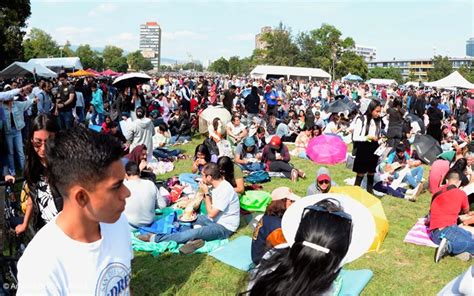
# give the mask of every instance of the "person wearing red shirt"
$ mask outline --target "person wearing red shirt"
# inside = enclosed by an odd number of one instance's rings
[[[430,211],[429,229],[431,238],[433,242],[439,245],[435,255],[435,262],[439,262],[442,258],[448,254],[457,255],[462,254],[469,259],[474,253],[474,240],[471,233],[462,228],[458,227],[457,223],[458,215],[462,212],[473,216],[474,212],[469,212],[469,206],[467,194],[458,188],[461,183],[461,175],[456,171],[450,170],[447,175],[447,185],[443,187],[433,195]]]

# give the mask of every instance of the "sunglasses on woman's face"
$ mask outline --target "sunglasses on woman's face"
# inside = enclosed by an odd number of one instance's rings
[[[331,182],[328,180],[322,180],[317,182],[319,183],[317,184],[328,184]]]

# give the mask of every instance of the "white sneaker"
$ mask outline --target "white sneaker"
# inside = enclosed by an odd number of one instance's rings
[[[471,260],[472,256],[469,252],[462,252],[464,253],[457,254],[455,257],[461,260],[466,262]]]
[[[446,238],[443,238],[440,243],[439,246],[436,251],[435,256],[435,263],[437,263],[444,257],[448,254],[448,242]]]
[[[416,202],[417,198],[416,195],[409,194],[405,194],[404,200],[405,199],[412,202]]]
[[[412,195],[416,192],[412,189],[408,189],[408,191],[407,189],[405,194],[408,195]]]

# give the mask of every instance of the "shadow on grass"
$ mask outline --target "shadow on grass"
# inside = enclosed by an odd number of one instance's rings
[[[175,295],[187,281],[195,270],[200,265],[208,254],[195,254],[188,256],[177,254],[166,253],[154,258],[149,253],[140,252],[135,254],[132,266],[132,278],[131,287],[134,295],[163,295],[161,294]]]

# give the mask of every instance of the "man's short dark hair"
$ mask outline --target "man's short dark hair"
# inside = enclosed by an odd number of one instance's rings
[[[67,198],[69,189],[74,185],[78,184],[89,190],[94,190],[96,184],[105,179],[108,175],[108,168],[114,162],[120,159],[122,150],[121,144],[115,137],[95,132],[83,127],[78,127],[58,132],[52,140],[48,140],[46,146],[48,181],[52,188],[57,191],[63,198]]]
[[[232,85],[231,84],[230,89],[236,90],[238,88],[234,85]]]
[[[207,163],[203,168],[203,173],[212,177],[212,179],[216,180],[221,179],[222,176],[218,165],[215,163]]]
[[[139,176],[140,174],[140,172],[138,164],[133,161],[129,161],[126,165],[125,168],[126,174],[129,176]]]
[[[460,172],[456,170],[450,169],[446,175],[446,180],[457,181],[461,180],[461,176]]]
[[[58,79],[61,78],[67,79],[68,77],[66,73],[64,71],[62,74],[61,72],[58,76]]]

